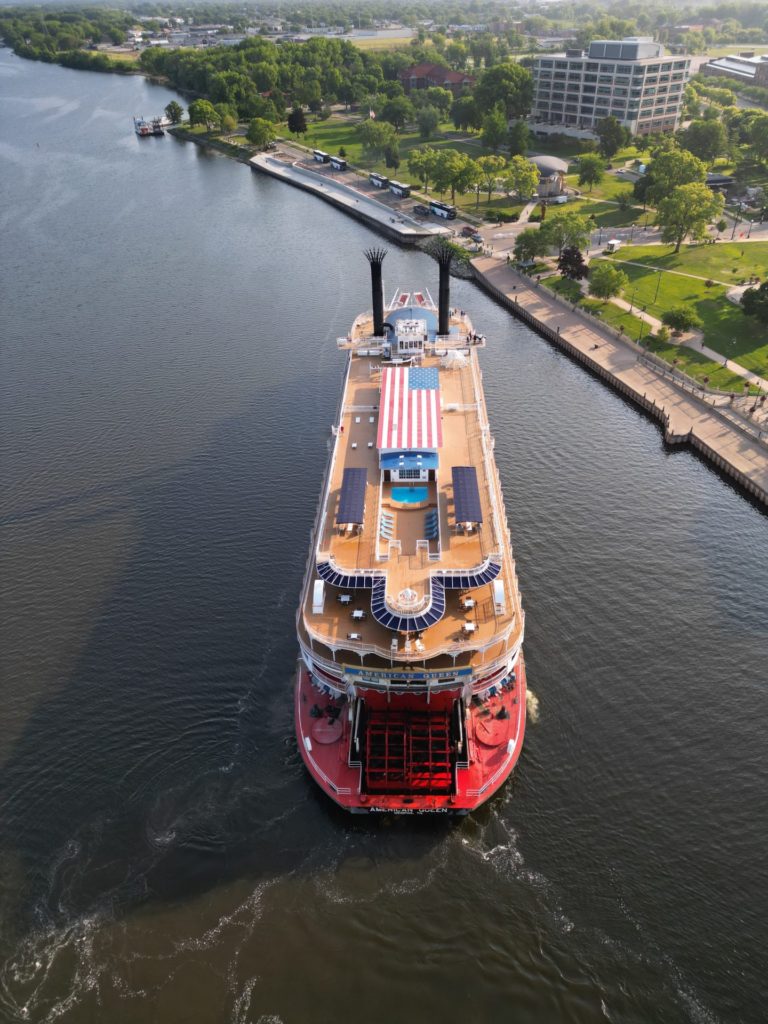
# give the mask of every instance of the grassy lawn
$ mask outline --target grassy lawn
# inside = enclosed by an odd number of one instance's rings
[[[359,122],[331,117],[324,121],[310,122],[303,143],[311,148],[320,148],[335,156],[341,146],[346,150],[347,159],[361,168],[395,175],[401,180],[408,180],[407,160],[409,151],[424,145],[438,149],[453,148],[468,153],[475,158],[490,151],[459,140],[464,139],[466,135],[456,132],[451,122],[443,122],[439,127],[439,134],[427,141],[423,140],[416,131],[403,131],[398,135],[401,163],[397,172],[387,171],[383,160],[373,161],[364,157],[356,129]],[[281,127],[281,131],[288,136],[286,125]]]
[[[600,200],[616,200],[619,195],[632,192],[632,182],[624,180],[614,175],[606,173],[602,181],[590,191],[588,186],[578,186],[578,173],[566,175],[566,184],[570,187],[581,190],[582,194],[585,198]]]
[[[752,275],[756,275],[763,279],[768,276],[768,242],[761,241],[744,243],[723,241],[716,244],[685,246],[676,255],[670,246],[660,245],[622,247],[616,258],[621,261],[629,260],[641,262],[653,267],[668,270],[678,270],[682,272],[727,283],[736,284]]]
[[[660,278],[654,270],[622,263],[622,268],[631,281],[623,297],[645,308],[650,315],[660,318],[663,312],[676,305],[691,305],[703,320],[705,344],[715,350],[737,361],[747,369],[763,376],[768,376],[768,328],[745,316],[741,309],[725,298],[725,287],[718,285],[707,289],[703,281],[672,274],[662,274]],[[622,257],[633,250],[648,247],[628,247],[621,252]],[[717,246],[703,247],[716,250]]]
[[[618,330],[623,328],[625,334],[635,340],[645,336],[650,332],[647,324],[635,315],[623,310],[610,302],[583,295],[578,283],[569,279],[557,276],[542,279],[542,285],[569,301],[574,302],[582,309],[601,319],[604,323],[608,324]]]
[[[545,287],[571,302],[578,302],[582,297],[582,293],[578,282],[559,276],[554,276],[543,279],[542,283]]]
[[[668,342],[660,342],[652,335],[645,343],[647,348],[670,363],[677,359],[677,366],[688,375],[701,382],[722,390],[743,393],[744,379],[732,373],[721,365],[710,360],[699,352],[683,346],[678,346]]]
[[[567,209],[585,216],[594,216],[597,226],[608,227],[628,226],[641,221],[644,216],[642,209],[637,207],[631,207],[622,211],[616,204],[589,200],[588,196],[569,203]]]
[[[411,38],[390,38],[368,37],[354,37],[350,40],[358,49],[370,51],[381,51],[406,48],[410,46]]]

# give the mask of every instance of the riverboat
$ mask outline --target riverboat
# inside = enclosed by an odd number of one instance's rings
[[[332,431],[330,455],[317,513],[297,621],[300,652],[295,690],[295,721],[299,751],[313,780],[340,806],[355,813],[468,813],[497,792],[514,768],[522,749],[526,710],[526,677],[522,650],[524,618],[477,354],[484,344],[465,311],[449,307],[450,246],[438,243],[439,301],[436,306],[428,292],[396,291],[385,309],[382,282],[383,249],[370,250],[373,310],[359,315],[337,346],[347,352],[343,391]]]
[[[148,121],[143,118],[134,117],[133,121],[135,133],[140,137],[163,136],[165,132],[162,118],[158,117]]]

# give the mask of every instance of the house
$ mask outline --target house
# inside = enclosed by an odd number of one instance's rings
[[[406,94],[410,93],[412,89],[424,89],[432,87],[440,87],[450,90],[456,97],[466,88],[471,88],[475,83],[475,78],[467,73],[455,71],[449,68],[436,64],[425,62],[402,70],[399,74],[399,79]]]

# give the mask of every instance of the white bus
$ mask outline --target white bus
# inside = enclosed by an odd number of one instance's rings
[[[409,197],[411,193],[411,188],[410,184],[403,183],[392,180],[389,184],[390,191],[396,196],[403,198]]]
[[[331,158],[326,152],[319,150],[313,150],[313,157],[316,162],[323,163],[329,163]]]
[[[386,188],[390,185],[389,179],[385,176],[376,172],[372,172],[369,176],[369,181],[375,188],[380,189]]]
[[[429,204],[430,213],[442,218],[451,220],[456,218],[457,215],[455,206],[436,200],[431,200]]]

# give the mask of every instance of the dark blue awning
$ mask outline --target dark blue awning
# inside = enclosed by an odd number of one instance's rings
[[[348,468],[344,470],[338,510],[335,520],[337,524],[362,524],[364,520],[365,496],[367,481],[367,470],[363,468]]]
[[[460,523],[483,523],[483,518],[475,467],[457,466],[452,468],[455,522]]]

